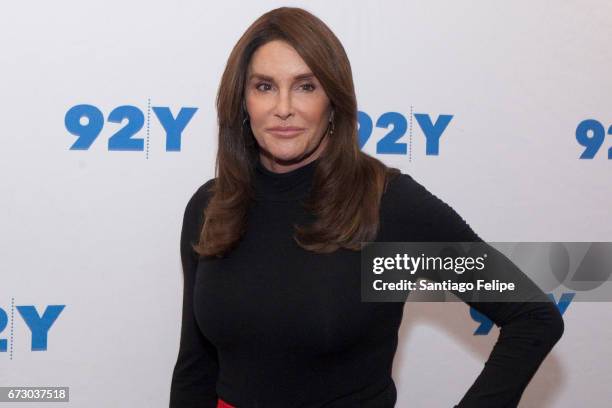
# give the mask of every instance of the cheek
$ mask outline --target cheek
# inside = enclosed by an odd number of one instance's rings
[[[328,97],[321,95],[315,99],[317,100],[311,101],[311,108],[310,110],[313,116],[322,121],[325,121],[326,112],[327,114],[330,109],[330,103]]]
[[[264,130],[268,126],[268,115],[264,113],[260,112],[256,109],[249,110],[249,123],[256,137],[257,137],[259,133],[263,134]]]
[[[255,120],[263,118],[266,113],[270,110],[270,101],[265,97],[258,95],[247,94],[246,99],[246,105],[249,116]]]
[[[252,124],[256,124],[261,122],[263,120],[265,116],[261,107],[254,103],[250,103],[252,104],[247,104],[247,108],[248,112],[249,120]]]
[[[326,105],[321,103],[308,105],[302,112],[303,118],[307,121],[309,125],[313,127],[322,125],[326,122],[328,118],[326,115]]]

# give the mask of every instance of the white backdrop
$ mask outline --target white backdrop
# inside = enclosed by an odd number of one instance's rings
[[[189,196],[213,175],[216,146],[214,97],[230,50],[249,24],[264,12],[282,5],[302,6],[324,20],[343,42],[352,64],[360,110],[375,122],[387,111],[409,126],[399,141],[411,147],[409,154],[382,154],[375,146],[391,129],[375,128],[363,150],[411,175],[454,208],[487,241],[611,241],[612,163],[607,154],[612,145],[611,67],[612,5],[609,1],[411,1],[207,2],[117,1],[10,2],[0,12],[0,105],[3,149],[0,164],[0,235],[0,386],[70,386],[70,402],[56,404],[77,407],[165,407],[168,403],[170,380],[178,349],[182,282],[178,243],[183,211]],[[498,335],[495,327],[488,335],[474,335],[477,324],[464,304],[407,304],[394,367],[399,407],[443,407],[457,403],[479,373]],[[527,388],[520,407],[609,407],[611,373],[612,309],[611,303],[571,303],[565,312],[565,334]],[[166,148],[166,133],[152,107],[168,107],[175,117],[181,108],[198,108],[182,132],[180,152]],[[133,150],[112,150],[108,142],[127,122],[108,121],[113,109],[130,104],[130,123],[144,120],[132,139],[142,139]],[[425,155],[425,135],[413,114],[429,115],[434,124],[439,115],[453,115],[440,140],[439,155]],[[71,107],[91,104],[88,112],[101,114],[100,128],[71,135],[79,123],[64,121]],[[34,306],[40,316],[54,305],[65,305],[55,320],[32,333],[17,307]],[[605,139],[591,159],[579,159],[585,148],[576,139],[576,128],[586,119],[594,130],[585,136]],[[89,136],[96,138],[87,149],[70,149],[77,139]]]

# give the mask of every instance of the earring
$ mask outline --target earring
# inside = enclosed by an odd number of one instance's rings
[[[333,135],[334,127],[335,129],[335,124],[333,120],[334,115],[334,111],[332,109],[332,112],[330,116],[329,123],[331,127],[330,131],[330,135]]]
[[[250,147],[254,145],[254,139],[250,132],[246,132],[246,137],[245,134],[245,125],[249,119],[248,115],[245,117],[242,122],[242,126],[241,130],[242,134],[245,139],[246,145]]]

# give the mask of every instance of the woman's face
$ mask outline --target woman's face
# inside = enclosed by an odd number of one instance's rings
[[[331,112],[330,102],[320,83],[313,75],[309,68],[292,46],[283,41],[276,40],[267,43],[257,49],[251,59],[248,69],[246,83],[246,106],[250,120],[250,126],[260,148],[260,160],[267,169],[279,173],[284,173],[300,167],[318,158],[327,144],[326,132]],[[283,132],[273,128],[290,127],[297,130]]]

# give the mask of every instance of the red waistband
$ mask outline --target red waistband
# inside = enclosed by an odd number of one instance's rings
[[[237,408],[232,405],[231,405],[219,398],[218,397],[217,407],[215,408]]]

